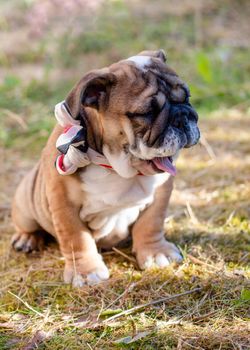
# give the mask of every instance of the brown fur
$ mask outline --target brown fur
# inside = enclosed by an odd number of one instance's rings
[[[53,131],[42,153],[41,159],[31,172],[25,177],[17,189],[13,204],[12,216],[17,231],[12,241],[15,248],[28,251],[37,248],[39,230],[44,229],[57,239],[62,253],[65,258],[65,268],[64,277],[66,282],[70,282],[73,278],[75,267],[78,273],[85,275],[102,266],[103,262],[98,252],[92,233],[86,224],[80,220],[79,214],[83,201],[84,193],[80,188],[81,184],[78,173],[68,176],[60,176],[54,166],[57,151],[55,147],[56,140],[62,132],[61,126],[56,126]],[[107,68],[89,73],[74,87],[66,100],[74,118],[85,113],[88,133],[88,142],[90,146],[100,152],[104,144],[113,152],[121,152],[127,141],[127,133],[125,129],[136,128],[135,122],[127,117],[127,112],[144,114],[149,106],[152,95],[157,94],[158,85],[154,74],[149,74],[146,82],[144,74],[139,74],[133,64],[121,61]],[[148,252],[153,253],[162,252],[166,254],[172,245],[166,241],[162,230],[168,202],[171,194],[173,181],[171,177],[155,193],[153,203],[143,211],[132,229],[133,243],[133,250],[136,254],[140,266],[142,266]],[[158,68],[172,79],[172,88],[176,90],[181,101],[183,94],[180,80],[172,70],[164,64],[165,56],[161,53],[150,53],[146,54],[156,57]],[[98,106],[93,106],[92,86],[104,87],[98,96]],[[142,125],[138,125],[138,131],[150,127],[145,120],[141,120]],[[162,105],[165,101],[166,97],[159,91],[157,98]],[[85,103],[80,102],[84,95]]]

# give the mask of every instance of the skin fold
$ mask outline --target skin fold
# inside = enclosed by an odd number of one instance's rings
[[[54,165],[58,152],[55,146],[57,139],[63,131],[62,127],[56,125],[36,165],[24,178],[17,189],[13,202],[12,216],[16,231],[12,239],[13,247],[17,250],[28,252],[41,248],[43,239],[43,230],[57,238],[61,252],[65,259],[64,281],[75,286],[96,283],[109,278],[109,272],[97,247],[111,248],[132,234],[133,248],[139,265],[143,269],[156,265],[163,267],[174,261],[181,261],[182,257],[177,248],[165,239],[163,227],[167,209],[173,186],[173,177],[166,172],[158,171],[150,161],[156,157],[176,156],[181,148],[193,146],[199,140],[199,131],[197,127],[197,116],[190,107],[188,87],[165,62],[164,52],[160,50],[154,52],[146,51],[129,59],[118,62],[107,68],[93,71],[85,75],[67,96],[66,101],[72,117],[86,122],[88,143],[91,148],[105,155],[114,170],[106,169],[92,164],[68,176],[59,175]]]

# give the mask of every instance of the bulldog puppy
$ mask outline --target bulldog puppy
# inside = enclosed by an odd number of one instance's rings
[[[14,197],[12,214],[16,232],[12,240],[13,247],[18,251],[29,252],[40,247],[43,239],[42,230],[46,231],[57,239],[61,252],[65,259],[64,281],[75,286],[96,283],[109,278],[109,271],[96,247],[108,248],[116,245],[127,237],[131,231],[134,251],[140,268],[144,269],[156,265],[163,268],[173,261],[181,261],[182,257],[175,245],[167,241],[164,236],[163,226],[167,208],[173,186],[173,176],[176,172],[173,162],[181,148],[194,146],[198,141],[200,133],[197,124],[198,116],[189,102],[189,88],[167,64],[164,52],[160,50],[155,52],[146,51],[102,69],[91,71],[80,80],[68,95],[65,101],[68,110],[72,117],[86,124],[88,147],[105,156],[112,169],[102,167],[92,163],[71,175],[63,176],[58,173],[54,165],[57,154],[55,144],[58,137],[64,130],[59,125],[55,127],[43,151],[39,162],[20,184]]]

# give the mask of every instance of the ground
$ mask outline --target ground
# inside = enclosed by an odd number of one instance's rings
[[[50,243],[44,252],[27,255],[15,252],[10,248],[10,237],[14,231],[10,217],[10,201],[17,183],[34,161],[32,157],[23,156],[22,150],[5,149],[2,163],[0,216],[1,272],[1,328],[0,349],[35,349],[38,343],[40,349],[114,349],[118,348],[139,349],[250,349],[249,310],[250,291],[249,286],[249,237],[250,155],[249,135],[250,129],[249,116],[236,109],[215,113],[207,119],[201,120],[200,124],[203,136],[201,144],[183,152],[178,162],[178,172],[175,189],[166,223],[166,236],[180,247],[185,258],[181,265],[141,272],[134,261],[130,248],[105,253],[104,258],[111,272],[111,280],[96,286],[75,289],[62,283],[63,260],[56,243]],[[196,292],[142,308],[124,317],[120,312],[163,298],[199,288]],[[120,315],[115,320],[109,319],[114,315]]]
[[[250,349],[249,305],[250,299],[249,269],[250,239],[250,101],[249,69],[250,39],[249,30],[250,2],[246,0],[192,0],[166,1],[132,0],[9,0],[0,2],[0,282],[0,349],[36,349],[47,350],[110,349],[245,350]],[[10,216],[11,201],[16,187],[22,177],[35,163],[55,123],[53,105],[63,100],[74,84],[88,71],[134,55],[145,49],[155,50],[163,47],[167,54],[167,61],[188,84],[191,91],[191,102],[199,113],[202,135],[201,144],[184,151],[178,161],[175,188],[165,225],[166,236],[180,247],[185,259],[181,265],[141,272],[137,266],[130,248],[108,252],[103,256],[111,272],[111,279],[101,285],[74,289],[62,282],[63,261],[56,243],[51,242],[44,252],[27,255],[14,252],[10,246],[10,238],[14,231]]]

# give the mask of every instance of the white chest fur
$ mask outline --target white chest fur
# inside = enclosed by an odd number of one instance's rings
[[[114,171],[92,164],[84,169],[80,175],[82,182],[82,189],[84,193],[84,201],[80,215],[82,221],[87,222],[89,227],[92,229],[96,240],[108,235],[113,231],[116,231],[116,234],[120,234],[122,238],[127,234],[128,228],[137,218],[140,212],[147,205],[152,202],[155,190],[159,186],[168,178],[169,174],[159,174],[152,176],[135,176],[131,178],[123,178]]]

